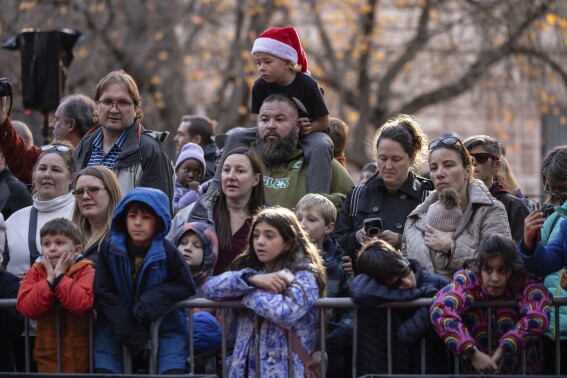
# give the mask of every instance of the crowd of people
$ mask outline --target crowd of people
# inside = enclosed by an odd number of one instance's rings
[[[502,180],[503,155],[500,143],[489,135],[474,135],[463,141],[457,135],[443,135],[430,143],[422,127],[412,115],[395,115],[377,130],[373,144],[375,158],[364,167],[357,186],[344,167],[348,125],[329,115],[320,85],[309,75],[307,58],[294,27],[268,29],[257,38],[251,50],[260,76],[253,86],[251,111],[258,127],[234,131],[228,136],[215,135],[215,121],[203,116],[183,116],[174,138],[178,157],[173,161],[162,147],[165,135],[142,126],[142,100],[135,80],[123,70],[112,71],[97,83],[93,100],[81,94],[63,98],[52,121],[53,142],[39,147],[20,135],[0,102],[0,256],[0,299],[16,298],[16,308],[0,309],[0,371],[25,371],[24,317],[32,319],[33,372],[88,373],[91,356],[97,373],[118,374],[124,373],[123,348],[129,350],[133,372],[147,372],[151,350],[150,325],[161,317],[157,355],[158,374],[182,374],[188,371],[190,320],[194,331],[193,340],[198,371],[220,373],[216,357],[221,346],[221,323],[226,324],[229,356],[226,368],[230,377],[320,376],[320,360],[326,360],[328,377],[349,377],[354,363],[359,375],[389,373],[419,374],[424,358],[427,373],[450,374],[458,357],[462,373],[520,373],[524,353],[527,373],[554,373],[552,361],[566,358],[567,307],[562,307],[558,325],[554,320],[551,297],[567,295],[567,272],[567,146],[557,147],[546,156],[541,170],[546,200],[541,210]],[[327,310],[324,356],[320,353],[319,312],[313,305],[322,297],[351,298],[358,307],[357,361],[352,361],[354,309]],[[241,300],[245,308],[226,317],[210,309],[171,309],[176,302],[190,298]],[[381,304],[432,297],[432,307],[392,309],[391,319]],[[493,308],[491,318],[486,308],[474,303],[514,299],[518,306]],[[90,351],[89,313],[95,309],[93,341]],[[61,333],[61,367],[57,359],[57,328]],[[554,355],[557,334],[561,337],[561,355]],[[419,174],[425,163],[429,179]],[[420,340],[428,342],[423,358]]]

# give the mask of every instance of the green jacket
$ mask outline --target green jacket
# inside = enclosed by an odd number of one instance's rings
[[[277,205],[291,209],[293,209],[297,203],[307,193],[307,170],[304,164],[304,155],[303,150],[298,148],[294,151],[289,159],[276,166],[272,166],[266,167],[264,178],[264,184],[267,202],[272,206]],[[335,206],[340,209],[347,193],[354,184],[347,171],[336,160],[332,160],[332,173],[330,191],[328,194],[320,193],[332,201]]]
[[[567,201],[561,206],[556,206],[553,213],[547,218],[542,229],[542,242],[545,246],[549,241],[555,237],[559,230],[561,222],[567,215]],[[560,283],[560,276],[565,269],[563,267],[562,269],[546,276],[544,283],[544,285],[554,297],[561,296],[567,296],[567,291],[561,288]],[[560,340],[567,340],[567,306],[562,306],[559,313],[560,321]],[[555,307],[551,307],[551,313],[549,326],[545,333],[545,335],[555,341]],[[557,216],[560,218],[556,220]]]

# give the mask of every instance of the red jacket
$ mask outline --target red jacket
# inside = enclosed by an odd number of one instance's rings
[[[0,125],[0,147],[6,160],[6,164],[14,176],[26,184],[32,184],[32,174],[33,168],[41,152],[40,148],[36,146],[29,146],[17,133],[8,117],[7,116],[4,123]]]
[[[53,373],[57,372],[57,357],[56,314],[55,305],[57,301],[61,304],[60,318],[62,341],[62,373],[87,373],[89,369],[90,354],[89,345],[89,319],[88,312],[94,304],[94,293],[93,284],[95,272],[92,260],[82,259],[70,267],[54,289],[51,289],[46,279],[47,275],[43,263],[35,263],[26,273],[19,289],[16,306],[17,310],[26,317],[37,320],[37,327],[36,338],[33,356],[38,368],[38,372],[46,372]]]

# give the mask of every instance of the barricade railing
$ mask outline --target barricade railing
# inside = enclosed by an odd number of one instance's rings
[[[352,376],[357,377],[356,359],[357,355],[358,319],[358,309],[350,298],[323,298],[317,300],[314,306],[319,309],[319,329],[321,353],[325,355],[326,347],[325,343],[326,329],[326,309],[350,308],[354,310],[354,320],[352,352]],[[189,361],[191,374],[195,373],[194,347],[193,343],[194,335],[192,314],[194,308],[218,309],[223,313],[222,319],[228,319],[228,312],[234,309],[245,309],[241,301],[214,301],[200,298],[198,299],[190,299],[178,302],[168,312],[178,309],[189,309]],[[431,305],[432,298],[422,298],[410,301],[386,303],[378,307],[387,310],[387,323],[388,375],[393,375],[392,336],[391,328],[392,316],[392,309],[400,308],[427,307]],[[555,376],[560,376],[561,365],[560,326],[560,320],[559,311],[560,307],[567,306],[567,297],[554,297],[551,304],[554,308],[555,334]],[[159,349],[159,327],[166,314],[150,326],[151,343],[151,349],[149,366],[150,374],[156,374]],[[221,321],[222,376],[226,377],[227,340],[226,321]],[[488,307],[488,318],[491,318],[492,307],[514,307],[519,304],[515,301],[492,301],[475,303],[475,307]],[[255,315],[255,333],[254,352],[256,356],[256,373],[258,377],[260,370],[259,345],[259,316]],[[29,345],[29,320],[26,319],[25,337],[26,351],[26,372],[30,371],[31,355]],[[57,360],[58,371],[61,372],[61,343],[62,337],[59,325],[57,331]],[[129,375],[132,371],[130,363],[131,359],[127,348],[123,348],[124,373]],[[94,372],[94,363],[92,355],[93,331],[93,317],[91,311],[89,331],[91,352],[90,363],[90,372]],[[421,340],[421,373],[425,376],[426,368],[425,350],[426,346],[425,339]],[[16,299],[0,299],[0,309],[15,308]],[[288,357],[289,372],[293,370],[293,360],[291,352]],[[488,337],[488,353],[491,354],[492,336],[490,331]],[[455,358],[455,374],[459,376],[459,358]],[[522,372],[525,376],[525,351],[522,357]],[[321,359],[322,369],[325,374],[326,368],[325,359]],[[288,350],[292,350],[291,338],[288,334]]]

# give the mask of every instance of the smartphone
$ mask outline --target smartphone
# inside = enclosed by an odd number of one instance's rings
[[[383,227],[382,226],[382,219],[379,217],[372,217],[364,220],[364,229],[367,235],[371,237],[374,237],[378,235],[382,232]]]

